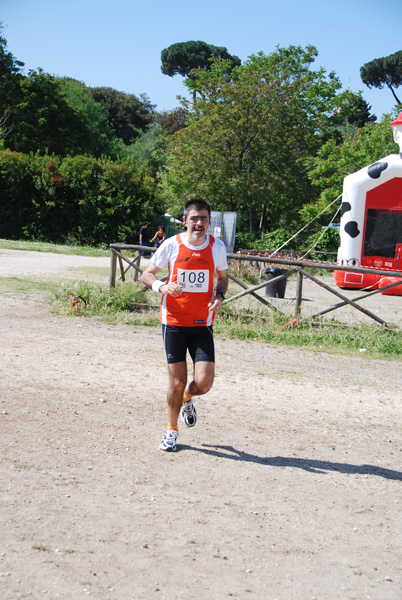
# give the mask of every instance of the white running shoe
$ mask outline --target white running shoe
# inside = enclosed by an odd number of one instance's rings
[[[197,419],[197,415],[193,400],[191,398],[188,402],[183,402],[182,407],[180,413],[181,418],[187,427],[192,427],[196,425]]]
[[[160,449],[166,451],[174,452],[177,451],[177,443],[176,445],[178,435],[178,431],[171,429],[172,430],[167,430],[160,444]]]

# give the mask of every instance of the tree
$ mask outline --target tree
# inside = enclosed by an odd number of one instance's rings
[[[256,229],[255,216],[259,217],[261,230],[278,228],[284,221],[297,218],[297,207],[301,207],[311,195],[312,190],[303,161],[308,156],[315,153],[321,143],[322,134],[332,117],[336,94],[341,85],[332,72],[327,77],[324,70],[312,71],[310,67],[317,54],[316,47],[291,46],[266,56],[262,53],[251,56],[245,64],[234,68],[229,77],[227,61],[213,58],[209,70],[192,71],[186,85],[200,92],[201,98],[192,107],[188,126],[169,139],[166,181],[180,198],[200,193],[210,200],[218,210],[248,211],[251,232]],[[184,99],[183,106],[189,107]]]
[[[371,107],[363,97],[361,92],[355,93],[348,89],[337,96],[337,109],[340,122],[349,124],[359,128],[363,127],[367,123],[376,121],[376,115],[371,113]]]
[[[381,89],[385,86],[389,88],[397,104],[400,105],[401,103],[395,92],[395,88],[399,87],[402,83],[402,51],[397,52],[385,57],[375,59],[363,65],[360,70],[361,80],[370,88],[375,87]]]
[[[0,79],[1,85],[4,85],[4,81],[7,76],[21,76],[21,70],[24,65],[24,63],[15,59],[15,58],[11,52],[7,51],[7,42],[5,38],[1,35],[4,29],[2,21],[0,24]]]
[[[164,208],[154,196],[154,181],[145,173],[138,173],[131,165],[79,155],[62,158],[54,155],[25,154],[0,149],[0,237],[11,239],[33,239],[63,242],[69,239],[87,245],[108,244],[112,241],[134,242],[142,220],[152,220],[154,214],[163,214]]]
[[[179,74],[192,80],[196,78],[196,71],[201,69],[208,71],[210,68],[210,62],[212,58],[221,58],[225,63],[228,73],[236,66],[240,66],[241,62],[237,56],[230,55],[225,47],[219,47],[200,41],[188,41],[174,44],[161,51],[161,58],[162,64],[161,69],[162,73],[171,76]],[[189,89],[192,93],[194,102],[196,97],[197,89],[189,86]]]
[[[179,107],[169,111],[165,111],[156,115],[155,120],[162,128],[165,131],[170,135],[184,128],[187,124],[189,116],[189,111],[183,107]]]
[[[145,167],[150,169],[154,175],[163,168],[166,160],[166,153],[167,133],[158,123],[149,125],[146,132],[140,132],[134,143],[129,146],[128,155],[132,159],[136,167],[139,171]]]
[[[153,121],[153,107],[145,95],[142,100],[133,94],[128,94],[109,87],[97,87],[93,88],[89,88],[90,94],[95,101],[106,107],[108,118],[108,124],[119,138],[128,146],[138,134],[138,130],[145,131],[147,126]]]
[[[84,83],[70,78],[62,78],[57,80],[60,84],[61,94],[70,105],[75,108],[82,117],[86,127],[87,134],[85,140],[85,144],[75,150],[74,154],[84,153],[94,157],[109,156],[114,159],[118,158],[118,151],[116,154],[116,133],[108,126],[108,113],[105,106],[95,101],[90,92],[90,88],[86,87]]]
[[[19,83],[23,76],[22,72],[23,62],[16,60],[14,56],[7,50],[7,40],[2,36],[3,26],[0,21],[0,126],[2,130],[2,136],[5,140],[11,131],[13,126],[10,117],[10,108],[17,100],[20,96],[19,91]]]
[[[0,148],[4,148],[4,141],[12,130],[13,126],[9,124],[10,110],[6,109],[0,117]]]
[[[219,57],[230,62],[233,67],[241,64],[240,58],[230,55],[225,47],[219,47],[200,41],[189,41],[174,44],[161,51],[161,58],[162,64],[161,69],[163,74],[170,76],[179,74],[187,78],[193,69],[201,69],[208,70],[210,57]]]
[[[331,139],[322,146],[315,157],[308,158],[306,162],[308,173],[314,187],[320,190],[320,199],[315,203],[311,203],[305,206],[300,213],[303,220],[308,222],[326,207],[342,193],[343,181],[346,176],[359,170],[366,166],[371,164],[388,155],[396,152],[397,148],[393,139],[392,130],[390,123],[392,119],[391,115],[384,115],[380,123],[368,122],[362,129],[350,128],[341,143],[337,144],[335,139]],[[328,213],[324,214],[322,224],[328,221]],[[330,207],[331,215],[334,215],[334,207]]]
[[[89,128],[81,112],[70,104],[62,94],[60,82],[54,77],[40,71],[30,71],[28,76],[22,78],[19,82],[19,99],[10,110],[14,128],[6,141],[6,146],[13,150],[26,153],[35,152],[45,153],[46,151],[64,156],[73,153],[85,152],[87,147],[87,141],[90,136]]]

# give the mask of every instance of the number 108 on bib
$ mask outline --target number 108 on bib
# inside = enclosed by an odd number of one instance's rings
[[[203,292],[207,292],[209,287],[209,270],[198,270],[178,269],[177,274],[177,283],[182,286],[184,291],[189,292],[193,292],[197,293]]]

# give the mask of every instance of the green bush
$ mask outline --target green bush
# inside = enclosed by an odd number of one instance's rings
[[[241,249],[252,249],[256,248],[259,240],[257,234],[249,232],[237,232],[235,237],[235,241],[234,252],[236,252]]]
[[[155,182],[145,170],[138,172],[128,164],[79,156],[62,158],[54,156],[25,155],[7,150],[0,150],[0,237],[8,239],[26,239],[62,243],[68,240],[74,240],[82,245],[99,245],[114,242],[137,243],[140,225],[144,220],[152,221],[155,214],[164,212],[154,198]]]
[[[336,255],[340,241],[338,229],[326,227],[311,235],[307,239],[305,246],[305,250],[313,249],[309,256],[309,258],[313,260],[315,259],[323,261],[336,262]],[[318,243],[316,243],[318,239]]]
[[[41,194],[38,188],[38,181],[43,165],[38,157],[31,155],[26,155],[8,150],[1,150],[0,155],[0,237],[10,239],[25,237],[24,228],[28,228],[36,220],[36,206],[40,201]]]
[[[292,233],[282,228],[278,229],[262,235],[261,237],[256,234],[248,232],[242,232],[236,233],[235,244],[235,251],[242,249],[276,250],[288,241],[292,237]],[[301,242],[296,238],[284,246],[283,250],[296,250]]]
[[[292,237],[292,233],[282,228],[280,228],[268,233],[262,235],[259,247],[263,249],[272,250],[276,250],[285,244],[286,244],[283,248],[283,250],[296,250],[297,238],[293,239],[289,243],[285,243]]]

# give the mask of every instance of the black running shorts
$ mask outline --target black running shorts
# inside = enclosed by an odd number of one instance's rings
[[[212,326],[181,327],[165,325],[162,324],[162,333],[165,350],[168,363],[176,363],[186,361],[187,349],[194,363],[202,361],[209,362],[215,362],[213,331]]]

